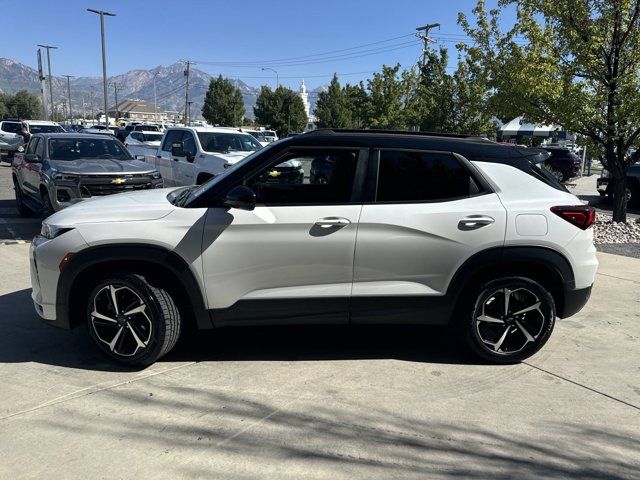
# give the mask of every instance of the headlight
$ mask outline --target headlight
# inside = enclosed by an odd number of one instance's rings
[[[57,173],[53,175],[54,180],[73,181],[77,181],[79,177],[75,175],[71,175],[59,173]]]
[[[67,231],[71,230],[71,228],[65,227],[60,227],[48,224],[47,222],[42,222],[41,230],[40,235],[48,239],[52,239],[58,236]]]
[[[160,173],[156,171],[151,173],[150,176],[151,179],[160,179],[161,177]]]

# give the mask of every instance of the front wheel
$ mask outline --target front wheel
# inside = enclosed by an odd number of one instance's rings
[[[497,363],[513,363],[521,361],[536,353],[548,340],[553,330],[555,322],[555,306],[554,299],[544,287],[532,279],[521,277],[507,277],[488,282],[478,288],[472,298],[472,307],[468,308],[463,319],[467,341],[473,351],[482,358]]]
[[[18,212],[21,216],[26,217],[32,215],[33,211],[29,207],[25,205],[24,200],[24,195],[21,188],[18,183],[14,179],[14,189],[17,208]]]
[[[558,181],[558,182],[563,183],[567,178],[567,177],[563,171],[561,170],[553,170],[553,174]]]
[[[139,366],[145,366],[153,363],[172,349],[178,340],[182,326],[180,314],[175,302],[170,293],[159,285],[150,277],[132,274],[120,274],[111,276],[97,283],[88,297],[86,312],[88,327],[90,335],[99,348],[111,358],[119,362]]]

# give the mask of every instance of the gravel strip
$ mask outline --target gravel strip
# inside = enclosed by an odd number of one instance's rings
[[[596,244],[596,249],[601,252],[612,254],[619,255],[636,258],[640,258],[640,244],[636,243],[608,243],[604,244]]]
[[[596,219],[593,226],[594,232],[594,244],[635,244],[635,248],[640,249],[640,223],[635,222],[632,218],[625,223],[612,221],[611,216],[599,213],[596,213]]]

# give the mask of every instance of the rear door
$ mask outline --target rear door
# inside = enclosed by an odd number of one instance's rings
[[[363,206],[358,232],[354,264],[354,283],[352,293],[352,321],[374,321],[365,311],[372,312],[369,300],[421,298],[444,295],[454,272],[473,254],[486,248],[502,246],[505,240],[506,212],[498,197],[482,179],[475,168],[465,159],[453,153],[411,150],[380,150],[376,155],[377,170],[374,201]]]

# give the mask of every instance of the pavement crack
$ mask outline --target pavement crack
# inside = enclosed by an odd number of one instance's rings
[[[0,417],[0,421],[24,414],[36,411],[47,407],[56,405],[79,398],[115,388],[153,377],[159,375],[165,374],[186,367],[199,363],[197,362],[191,362],[186,364],[180,365],[170,368],[164,370],[151,372],[148,374],[99,388],[95,388],[97,385],[90,386],[74,392],[64,395],[30,408],[8,414],[4,416]],[[76,393],[81,393],[77,395]]]
[[[615,278],[615,279],[627,281],[635,283],[640,283],[640,281],[635,280],[627,278],[624,278],[616,276],[598,272],[597,275],[606,276],[610,278]]]
[[[529,363],[525,361],[522,363],[532,368],[545,373],[554,377],[560,380],[570,383],[587,390],[632,408],[640,411],[640,406],[633,404],[596,389],[576,381],[537,366]]]

